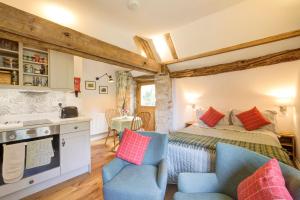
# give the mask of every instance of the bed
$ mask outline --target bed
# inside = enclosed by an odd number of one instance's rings
[[[168,183],[177,183],[178,174],[182,172],[212,172],[215,168],[215,148],[217,143],[220,142],[227,143],[243,147],[269,157],[278,159],[280,161],[289,165],[294,166],[286,152],[281,148],[281,146],[277,136],[274,132],[266,130],[247,131],[242,127],[230,125],[219,125],[213,128],[202,126],[198,124],[193,125],[173,133],[170,133],[169,137],[168,154]]]

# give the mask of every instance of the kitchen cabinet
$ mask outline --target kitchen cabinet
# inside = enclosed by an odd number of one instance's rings
[[[50,50],[50,88],[52,89],[73,90],[74,86],[74,56],[69,54],[64,53],[55,51],[54,50]]]
[[[59,136],[58,133],[58,129],[54,137],[56,142],[53,144],[55,155],[59,155],[59,164],[53,168],[44,167],[42,171],[29,176],[25,176],[20,180],[14,183],[0,185],[0,199],[6,200],[13,199],[23,199],[24,197],[47,188],[85,173],[89,172],[91,169],[90,137],[90,121],[87,119],[81,120],[77,120],[74,118],[72,122],[68,121],[70,119],[63,119],[55,123],[59,124]],[[19,131],[19,128],[15,129]],[[58,146],[58,141],[59,143],[59,149]]]
[[[80,168],[86,166],[90,164],[90,148],[89,135],[89,131],[81,131],[79,132],[75,132],[63,134],[62,133],[60,141],[61,163],[61,172],[62,174],[67,173]]]

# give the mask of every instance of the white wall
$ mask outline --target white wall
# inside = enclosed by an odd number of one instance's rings
[[[110,108],[114,108],[116,104],[116,87],[115,83],[109,83],[106,76],[102,78],[96,82],[96,90],[85,90],[85,81],[95,81],[96,76],[100,76],[106,73],[111,74],[115,81],[115,71],[120,70],[120,68],[109,64],[99,62],[81,58],[75,57],[75,76],[81,77],[81,92],[79,96],[80,106],[80,113],[84,115],[88,116],[92,118],[91,127],[91,134],[93,135],[105,132],[107,131],[107,125],[105,119],[105,110]],[[99,85],[104,86],[108,86],[108,94],[99,94]]]
[[[233,108],[242,109],[249,109],[256,105],[261,109],[274,109],[278,111],[278,105],[284,101],[284,104],[297,104],[294,102],[296,94],[300,87],[298,82],[300,70],[300,61],[295,61],[293,62],[285,63],[242,71],[232,72],[209,76],[178,79],[173,79],[174,122],[173,120],[173,128],[176,130],[183,127],[185,122],[196,119],[192,108],[192,104],[205,108],[212,106],[222,111],[229,110]],[[278,114],[279,130],[287,130],[285,131],[295,130],[295,126],[293,122],[294,115],[293,111],[293,107],[289,107],[287,115]]]
[[[225,47],[277,34],[299,29],[300,27],[300,0],[245,0],[240,3],[227,8],[219,12],[209,15],[191,23],[171,31],[171,34],[179,57],[189,56],[198,53]]]

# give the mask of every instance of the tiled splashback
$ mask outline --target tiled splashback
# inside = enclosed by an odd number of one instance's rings
[[[67,96],[73,94],[63,92],[55,91],[49,91],[46,93],[32,93],[24,92],[20,90],[4,89],[0,89],[0,116],[11,115],[33,114],[42,113],[49,113],[58,111],[59,107],[58,108],[58,103],[62,103],[63,105],[67,105],[67,99],[71,99]]]

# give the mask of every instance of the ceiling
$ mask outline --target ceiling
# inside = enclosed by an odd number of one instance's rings
[[[295,49],[299,48],[300,41],[300,37],[297,37],[266,44],[239,50],[216,55],[202,58],[183,62],[174,64],[168,65],[168,67],[171,72],[189,69],[193,69],[198,68],[213,66],[221,64],[230,63],[235,61],[244,60],[255,58],[266,55],[283,51]]]
[[[132,10],[128,9],[128,0],[71,0],[19,0],[0,0],[2,2],[26,11],[46,18],[45,13],[42,12],[42,6],[46,4],[57,4],[66,8],[75,15],[74,24],[68,26],[72,28],[77,27],[80,29],[80,23],[84,23],[86,18],[96,21],[91,26],[98,26],[97,22],[103,22],[135,34],[140,34],[145,36],[149,36],[166,32],[192,22],[200,18],[227,8],[242,1],[243,0],[137,0],[141,3],[137,10]]]

